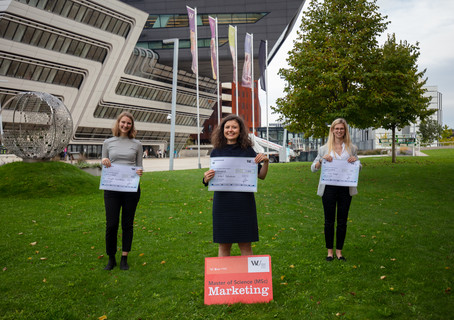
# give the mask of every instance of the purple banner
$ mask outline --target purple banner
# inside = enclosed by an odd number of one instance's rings
[[[192,56],[192,68],[191,68],[194,73],[197,73],[198,64],[197,59],[197,49],[196,28],[196,11],[193,9],[187,6],[188,18],[189,22],[190,34],[191,52]]]
[[[245,40],[245,54],[243,70],[242,77],[242,86],[245,87],[252,88],[252,43],[251,39],[252,39],[251,35],[248,33],[246,33]]]
[[[217,60],[216,39],[216,29],[217,21],[216,19],[209,16],[209,21],[211,32],[210,50],[211,54],[211,64],[212,68],[213,78],[215,81],[217,78]]]

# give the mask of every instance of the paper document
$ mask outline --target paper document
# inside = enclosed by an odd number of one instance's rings
[[[358,160],[350,164],[347,160],[340,160],[334,159],[330,162],[325,160],[322,161],[320,183],[327,185],[344,186],[357,186],[358,182],[359,173],[360,165],[360,161]]]
[[[215,157],[210,159],[210,169],[215,170],[214,178],[209,181],[209,191],[226,191],[249,192],[257,192],[257,182],[258,166],[252,157]]]
[[[108,168],[103,165],[100,185],[100,189],[105,190],[115,191],[132,192],[136,192],[138,188],[140,177],[136,172],[138,167],[123,165],[113,164]]]

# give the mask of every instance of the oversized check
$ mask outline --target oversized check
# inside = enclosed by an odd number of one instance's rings
[[[208,191],[226,191],[249,192],[257,192],[257,182],[258,166],[252,157],[215,157],[210,159],[210,169],[215,170],[215,175],[210,181]]]
[[[132,192],[136,192],[138,188],[140,177],[136,172],[138,167],[123,165],[116,164],[112,164],[109,168],[103,166],[100,184],[100,189],[105,190],[115,191]]]
[[[358,160],[350,164],[347,160],[340,160],[334,159],[330,162],[324,159],[322,163],[320,182],[322,184],[340,186],[357,186],[358,182],[359,173],[360,165],[360,161]]]

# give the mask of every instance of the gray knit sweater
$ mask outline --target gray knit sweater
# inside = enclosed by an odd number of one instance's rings
[[[128,165],[133,166],[142,167],[143,153],[142,146],[141,142],[135,139],[130,139],[126,137],[112,137],[104,141],[102,151],[102,158],[107,158],[113,163]]]

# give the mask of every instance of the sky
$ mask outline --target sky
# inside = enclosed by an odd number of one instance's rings
[[[385,32],[378,40],[381,46],[386,40],[388,34],[395,33],[397,42],[401,40],[414,45],[419,42],[420,54],[417,64],[420,71],[426,69],[425,77],[428,79],[426,85],[438,86],[438,91],[442,93],[443,124],[454,129],[454,40],[454,0],[377,0],[379,11],[382,15],[388,16],[386,20],[391,22]],[[296,30],[300,28],[298,23],[269,66],[268,77],[269,86],[268,105],[274,107],[276,99],[283,96],[284,82],[277,73],[279,69],[288,66],[286,60],[289,51],[293,46],[293,42],[296,38]],[[260,98],[262,109],[262,126],[266,126],[266,96],[263,90],[260,90]],[[271,108],[268,107],[268,123],[277,122],[278,115],[272,113]],[[310,0],[306,0],[303,11],[307,10]]]

